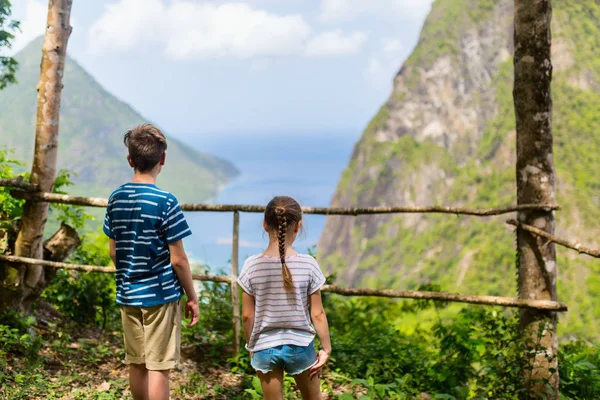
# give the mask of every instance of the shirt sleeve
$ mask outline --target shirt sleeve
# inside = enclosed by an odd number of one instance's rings
[[[191,230],[187,222],[179,204],[176,198],[172,196],[170,196],[167,202],[167,210],[161,227],[167,243],[174,243],[192,234]]]
[[[245,292],[252,296],[254,296],[254,291],[253,291],[250,279],[249,272],[247,267],[247,263],[245,263],[242,269],[242,271],[237,280],[237,282],[242,288]]]
[[[309,286],[309,290],[308,294],[310,295],[320,290],[325,283],[326,279],[319,266],[315,259],[313,265],[311,274],[311,278]]]
[[[110,206],[108,206],[106,212],[103,225],[103,230],[104,232],[109,238],[114,239],[114,235],[113,231],[112,220],[110,216]]]

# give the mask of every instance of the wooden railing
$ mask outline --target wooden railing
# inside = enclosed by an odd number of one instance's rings
[[[392,298],[419,299],[447,302],[456,302],[481,305],[536,309],[563,312],[568,310],[567,304],[556,301],[510,298],[506,297],[471,295],[443,292],[386,290],[363,288],[345,288],[333,285],[325,285],[322,291],[345,296],[370,296]],[[230,276],[220,276],[193,274],[193,280],[230,284],[232,289],[233,325],[235,337],[235,353],[239,352],[241,332],[240,309],[240,291],[237,284],[239,269],[239,236],[240,212],[261,213],[265,211],[265,206],[247,205],[181,204],[182,210],[190,212],[233,212],[232,261]],[[329,208],[317,207],[303,207],[303,212],[308,214],[357,216],[361,215],[415,213],[436,213],[487,217],[508,214],[520,211],[543,210],[547,211],[560,209],[557,205],[537,205],[533,204],[489,209],[473,209],[458,207],[441,207],[437,206],[417,207],[404,206],[400,207]],[[18,188],[10,193],[15,197],[21,199],[29,199],[53,203],[97,207],[107,207],[108,200],[104,198],[91,198],[49,193],[37,192],[36,187],[18,179],[0,180],[0,185]],[[114,273],[116,268],[107,266],[80,265],[4,255],[0,255],[0,261],[8,263],[25,264],[90,272]],[[551,236],[530,226],[521,224],[512,219],[506,223],[517,226],[535,235],[544,236],[547,240],[595,257],[600,257],[600,251],[587,248],[575,242]]]

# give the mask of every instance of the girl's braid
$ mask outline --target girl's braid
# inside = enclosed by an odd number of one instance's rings
[[[282,262],[282,272],[284,283],[284,287],[287,289],[291,289],[294,287],[293,280],[291,273],[285,261],[286,256],[285,252],[285,248],[286,234],[288,228],[287,223],[286,211],[284,207],[277,207],[275,211],[277,218],[278,227],[277,228],[278,242],[281,264]]]

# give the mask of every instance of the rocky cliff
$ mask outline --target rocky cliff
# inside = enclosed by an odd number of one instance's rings
[[[512,38],[513,0],[436,0],[422,30],[418,44],[395,78],[391,95],[365,130],[339,183],[331,206],[418,205],[451,205],[487,208],[511,205],[516,202],[515,167],[515,123],[512,96]],[[319,257],[325,269],[336,275],[339,282],[351,286],[371,286],[413,289],[424,283],[439,283],[444,290],[473,294],[516,296],[516,276],[514,234],[503,222],[507,217],[483,219],[434,215],[329,217],[319,245]],[[557,199],[562,208],[557,214],[557,232],[560,236],[577,238],[594,246],[599,246],[600,184],[595,174],[600,165],[600,57],[594,49],[600,48],[600,1],[582,0],[575,2],[554,2],[553,32],[555,165],[557,173]],[[558,248],[559,298],[571,307],[561,331],[596,337],[600,335],[600,265],[589,258]]]

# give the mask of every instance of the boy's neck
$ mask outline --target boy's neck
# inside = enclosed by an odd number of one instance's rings
[[[136,183],[155,184],[158,173],[157,171],[141,172],[135,171],[135,175],[131,181],[132,183]]]

